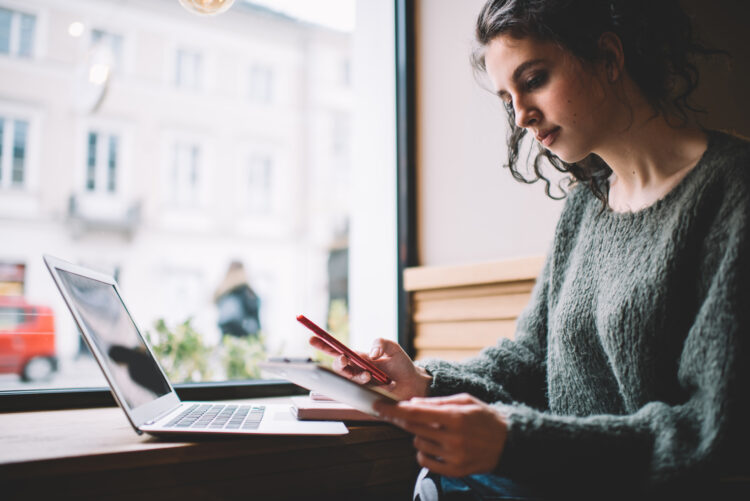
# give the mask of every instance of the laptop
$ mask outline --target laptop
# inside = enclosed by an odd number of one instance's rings
[[[201,434],[342,435],[349,432],[341,421],[298,421],[293,414],[292,405],[263,405],[214,402],[182,402],[179,398],[130,314],[117,284],[113,277],[46,255],[44,260],[60,292],[92,353],[96,359],[110,387],[115,399],[124,412],[136,432],[155,435],[178,434]]]

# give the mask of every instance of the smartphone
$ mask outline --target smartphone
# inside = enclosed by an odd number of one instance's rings
[[[303,315],[298,315],[297,320],[313,332],[319,338],[323,341],[330,347],[339,353],[344,355],[355,365],[361,369],[369,372],[376,381],[382,384],[386,384],[390,383],[390,378],[383,372],[336,339],[329,333],[314,323]]]

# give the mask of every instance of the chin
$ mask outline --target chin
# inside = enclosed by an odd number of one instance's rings
[[[590,152],[572,151],[568,149],[561,147],[557,147],[553,143],[552,148],[548,148],[548,150],[564,162],[570,164],[579,162],[587,158],[590,154]]]

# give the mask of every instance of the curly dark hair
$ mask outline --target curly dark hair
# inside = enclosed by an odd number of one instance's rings
[[[612,32],[620,38],[625,54],[625,70],[636,84],[656,114],[662,114],[670,123],[676,120],[684,125],[690,121],[691,113],[702,111],[691,104],[689,98],[698,85],[699,73],[694,61],[695,56],[721,54],[727,56],[727,52],[706,47],[697,40],[689,18],[676,0],[488,0],[479,14],[476,26],[477,47],[472,55],[472,65],[479,71],[486,71],[484,56],[486,46],[499,35],[508,34],[515,38],[531,37],[537,40],[554,42],[566,49],[586,65],[608,60],[610,55],[601,52],[598,43],[602,34]],[[510,130],[507,140],[509,149],[507,166],[515,179],[528,184],[543,180],[547,196],[557,199],[565,197],[565,190],[561,183],[562,196],[551,194],[551,181],[542,172],[543,160],[547,159],[556,170],[570,174],[568,185],[578,182],[587,185],[606,209],[608,202],[610,168],[602,159],[593,153],[579,162],[567,163],[540,145],[533,162],[535,177],[527,178],[518,171],[519,151],[527,130],[517,126],[512,106],[507,106]]]

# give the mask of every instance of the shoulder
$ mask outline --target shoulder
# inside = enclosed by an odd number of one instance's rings
[[[748,182],[750,178],[750,141],[739,136],[720,131],[708,131],[709,137],[709,146],[705,154],[711,177],[717,182],[728,188],[733,187],[737,190],[749,190]]]
[[[747,213],[750,208],[750,141],[725,132],[709,131],[709,146],[705,154],[702,167],[703,171],[697,178],[692,190],[700,206],[714,206],[717,210],[721,208],[725,216],[727,212],[740,213]]]

